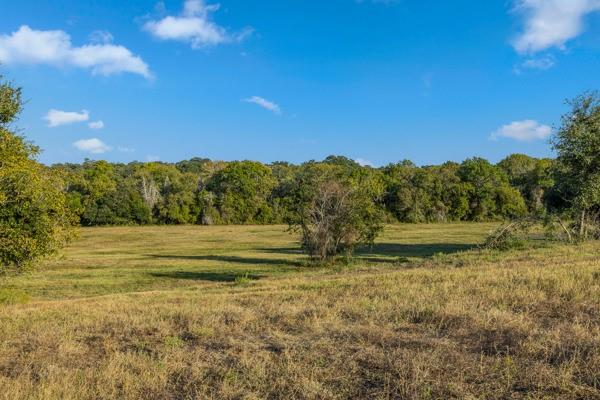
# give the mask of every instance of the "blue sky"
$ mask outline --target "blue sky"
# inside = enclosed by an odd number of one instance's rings
[[[44,150],[41,162],[77,162],[87,158],[116,161],[149,160],[176,161],[197,156],[225,160],[242,159],[302,162],[336,153],[379,166],[407,158],[423,165],[480,156],[496,161],[511,153],[521,152],[536,156],[551,156],[548,136],[566,109],[563,100],[600,87],[600,0],[436,0],[298,0],[144,1],[24,0],[3,5],[0,23],[0,72],[22,87],[28,102],[17,127]]]

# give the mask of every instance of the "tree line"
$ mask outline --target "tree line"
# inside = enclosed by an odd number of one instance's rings
[[[321,161],[311,161],[298,165],[282,162],[267,164],[251,161],[224,162],[198,158],[175,163],[156,162],[123,164],[88,160],[81,164],[55,164],[50,168],[64,178],[68,206],[78,216],[82,226],[146,224],[284,224],[291,218],[298,195],[315,187],[315,180],[331,179],[342,180],[364,191],[366,187],[383,214],[386,222],[405,222],[416,223],[458,221],[484,221],[508,219],[545,211],[557,202],[553,197],[553,159],[538,159],[521,154],[513,154],[495,165],[482,158],[471,158],[461,163],[447,162],[441,165],[420,167],[406,160],[380,168],[364,167],[344,156],[330,156]]]

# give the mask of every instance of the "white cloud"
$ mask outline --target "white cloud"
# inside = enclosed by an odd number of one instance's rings
[[[258,96],[253,96],[242,101],[246,102],[256,104],[264,108],[277,114],[281,114],[281,110],[279,106],[275,103]]]
[[[550,136],[552,132],[551,126],[541,124],[534,120],[524,120],[522,121],[516,121],[503,126],[491,134],[490,138],[493,140],[497,140],[499,138],[508,138],[520,141],[528,141],[544,139]]]
[[[104,124],[103,121],[99,120],[99,121],[90,122],[88,125],[88,126],[90,129],[94,129],[96,130],[104,128]]]
[[[110,151],[111,147],[106,144],[99,139],[95,138],[89,139],[84,139],[74,142],[73,146],[77,148],[78,150],[88,152],[94,154],[101,154]]]
[[[160,161],[160,157],[155,155],[147,155],[146,158],[147,161],[150,162],[158,162]]]
[[[90,41],[93,43],[99,43],[103,44],[112,43],[114,39],[113,35],[110,32],[101,30],[96,30],[90,34]]]
[[[48,123],[48,127],[56,127],[69,124],[80,122],[86,122],[89,118],[89,113],[87,110],[83,110],[80,112],[70,112],[53,109],[49,110],[44,118]]]
[[[549,69],[555,65],[555,61],[553,57],[547,55],[540,58],[530,58],[525,60],[521,65],[523,68],[532,69],[536,69],[545,70]]]
[[[133,148],[119,146],[117,149],[120,152],[127,153],[131,153],[135,152],[135,149]]]
[[[178,16],[167,16],[162,19],[149,21],[144,25],[144,29],[156,37],[163,40],[173,40],[189,42],[193,48],[199,48],[204,46],[213,45],[243,40],[253,32],[253,28],[246,28],[242,32],[235,34],[231,34],[224,28],[213,22],[210,18],[210,13],[217,11],[220,7],[219,4],[208,5],[202,0],[185,0],[183,12]]]
[[[584,17],[588,14],[600,10],[600,0],[516,0],[516,11],[524,16],[524,28],[522,32],[512,43],[515,49],[520,53],[534,53],[554,47],[563,48],[567,42],[581,34],[584,28]]]
[[[514,66],[513,72],[518,75],[524,72],[524,70],[547,70],[553,67],[556,63],[554,56],[547,54],[541,57],[534,57],[528,58],[524,60],[519,64]]]
[[[138,56],[133,55],[130,50],[122,46],[96,42],[78,47],[73,47],[70,36],[65,32],[60,30],[46,31],[34,30],[24,24],[16,31],[9,35],[0,35],[0,62],[7,64],[42,64],[60,67],[69,66],[90,69],[92,73],[106,76],[125,72],[134,73],[150,79],[151,75],[148,65]],[[108,37],[104,31],[101,40],[113,39]]]

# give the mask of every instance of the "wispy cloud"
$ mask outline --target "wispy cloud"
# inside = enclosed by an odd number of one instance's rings
[[[184,4],[184,8],[181,14],[177,16],[167,16],[159,20],[153,20],[149,21],[144,24],[144,29],[156,37],[162,40],[173,40],[182,41],[190,43],[193,48],[198,48],[211,45],[215,45],[243,40],[253,32],[253,29],[248,27],[238,33],[231,33],[211,20],[211,14],[220,8],[220,4],[212,4],[208,5],[202,0],[187,0]]]
[[[537,69],[544,70],[549,69],[555,65],[555,61],[553,57],[549,55],[539,58],[530,58],[525,60],[521,65],[523,68],[532,69]]]
[[[551,68],[556,64],[555,57],[549,54],[547,54],[541,57],[535,57],[527,58],[514,67],[514,73],[518,75],[522,73],[526,70],[547,70]]]
[[[56,127],[75,123],[80,122],[84,122],[89,120],[89,113],[87,110],[83,110],[80,112],[70,112],[54,109],[50,109],[44,117],[44,118],[48,123],[48,127]]]
[[[94,74],[107,76],[127,72],[141,75],[149,79],[151,75],[148,65],[140,57],[135,55],[125,47],[108,43],[99,43],[94,40],[92,43],[77,47],[72,45],[70,36],[66,32],[59,30],[51,30],[45,31],[32,29],[24,24],[16,31],[10,34],[0,35],[0,62],[7,64],[40,64],[61,67],[69,66],[88,69]],[[112,36],[105,31],[98,40],[112,40]]]
[[[281,109],[279,105],[273,102],[261,97],[257,96],[252,96],[252,97],[244,99],[243,101],[248,103],[252,103],[264,108],[275,113],[276,114],[281,114]]]
[[[534,120],[524,120],[522,121],[515,121],[501,127],[490,135],[490,139],[497,140],[500,138],[508,138],[520,141],[529,141],[545,139],[551,135],[552,131],[551,127],[546,125],[541,124]]]
[[[99,120],[99,121],[90,122],[87,126],[91,129],[98,130],[104,128],[104,124],[103,121]]]
[[[74,147],[81,151],[88,152],[92,154],[102,154],[107,152],[111,150],[111,147],[106,144],[98,138],[93,138],[89,139],[82,139],[75,142],[73,144]]]
[[[513,45],[516,51],[523,54],[530,54],[553,48],[564,48],[568,41],[580,35],[584,29],[584,17],[588,14],[600,10],[600,0],[516,0],[515,11],[523,17],[524,27],[522,31],[513,41]]]
[[[102,30],[96,30],[90,34],[89,38],[92,43],[99,43],[103,44],[112,43],[114,39],[113,35],[110,32]]]

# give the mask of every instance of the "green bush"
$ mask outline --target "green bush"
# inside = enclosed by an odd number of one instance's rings
[[[8,130],[9,125],[16,117],[20,109],[20,92],[3,83],[0,87],[0,272],[7,267],[22,269],[33,264],[36,260],[56,252],[72,237],[72,228],[76,221],[67,203],[63,181],[58,171],[51,170],[34,160],[40,149]]]

